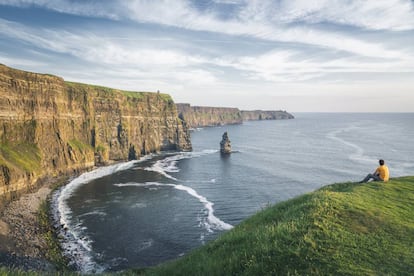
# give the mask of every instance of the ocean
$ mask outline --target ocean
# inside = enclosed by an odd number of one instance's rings
[[[196,129],[191,133],[193,152],[168,152],[146,156],[139,160],[99,168],[81,175],[53,194],[53,207],[56,224],[61,228],[62,245],[66,253],[71,259],[72,266],[82,272],[118,271],[129,268],[151,266],[180,257],[225,233],[245,219],[268,206],[317,189],[328,184],[343,182],[355,182],[361,180],[366,174],[374,171],[378,164],[378,159],[384,159],[390,170],[391,177],[414,175],[414,113],[297,113],[294,120],[252,121],[237,125]],[[228,156],[222,156],[219,151],[219,142],[224,131],[228,132],[234,152]]]

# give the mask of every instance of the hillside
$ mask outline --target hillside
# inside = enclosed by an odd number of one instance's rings
[[[146,270],[134,271],[149,275],[316,275],[414,275],[414,177],[395,178],[386,184],[376,182],[362,185],[353,183],[334,184],[263,210],[212,242],[177,261]]]
[[[77,171],[113,161],[135,159],[145,154],[162,150],[190,150],[191,146],[188,130],[179,119],[175,105],[170,96],[166,94],[142,92],[131,92],[91,85],[67,82],[59,77],[22,71],[0,65],[0,205],[11,198],[15,198],[20,191],[30,190],[42,177],[59,175],[67,173],[72,174]]]

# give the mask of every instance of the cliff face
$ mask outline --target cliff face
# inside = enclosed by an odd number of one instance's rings
[[[255,110],[253,111],[241,111],[241,114],[244,121],[255,120],[271,120],[288,119],[292,119],[295,117],[289,113],[285,111],[269,111]]]
[[[242,123],[242,116],[240,110],[237,108],[206,107],[194,106],[190,106],[190,104],[176,104],[179,115],[180,118],[187,123],[190,128],[210,126],[216,126],[230,124],[238,124]]]
[[[206,107],[194,106],[187,104],[177,103],[177,108],[180,118],[191,128],[222,125],[233,124],[240,124],[244,121],[255,120],[269,120],[292,119],[295,117],[286,111],[264,111],[260,110],[248,111],[241,111],[237,108]]]
[[[178,117],[176,107],[169,94],[128,92],[102,87],[66,82],[61,78],[55,76],[24,72],[0,65],[0,196],[4,199],[14,197],[19,190],[30,189],[38,179],[47,175],[54,175],[71,172],[113,160],[122,160],[135,159],[144,154],[164,150],[192,150],[188,130]]]

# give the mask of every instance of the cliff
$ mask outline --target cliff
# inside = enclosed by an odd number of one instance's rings
[[[255,120],[269,120],[288,119],[292,119],[295,117],[286,111],[264,111],[260,110],[248,111],[242,111],[237,108],[210,107],[192,106],[189,104],[178,103],[176,104],[180,119],[183,119],[190,128],[225,125],[232,124],[240,124],[244,121]]]
[[[69,173],[99,164],[104,164],[110,161],[135,159],[144,154],[164,150],[191,150],[191,145],[188,130],[178,117],[176,106],[170,96],[166,94],[142,92],[128,92],[109,88],[76,83],[65,82],[61,77],[20,71],[0,64],[0,198],[7,199],[15,197],[20,190],[28,190],[42,177]]]
[[[295,117],[289,113],[285,111],[269,111],[255,110],[253,111],[241,111],[241,116],[242,114],[243,121],[258,120],[271,120],[288,119],[292,119]]]
[[[242,123],[242,116],[240,110],[237,108],[213,107],[192,106],[189,104],[176,104],[179,116],[183,121],[185,121],[190,128],[210,126],[216,126],[230,124],[238,124]]]

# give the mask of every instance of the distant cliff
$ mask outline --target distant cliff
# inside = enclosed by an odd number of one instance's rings
[[[190,128],[210,126],[216,126],[228,124],[239,124],[243,121],[241,113],[239,109],[237,108],[211,107],[193,106],[189,104],[176,104],[179,116],[183,121],[185,121]]]
[[[178,103],[176,104],[179,116],[191,128],[210,126],[215,126],[231,124],[240,124],[244,121],[253,120],[269,120],[288,119],[292,119],[295,117],[286,111],[264,111],[260,110],[248,111],[241,111],[237,108],[210,107],[192,106],[189,104]]]
[[[25,72],[0,65],[0,198],[7,199],[15,196],[17,191],[29,189],[38,179],[47,175],[56,175],[90,167],[96,164],[104,164],[109,161],[135,159],[144,154],[164,150],[191,150],[191,145],[188,130],[179,118],[175,104],[169,95],[160,93],[130,92],[90,85],[66,82],[61,77]]]
[[[285,111],[269,111],[255,110],[253,111],[241,111],[241,114],[244,121],[255,120],[271,120],[288,119],[292,119],[295,117],[289,113]]]

